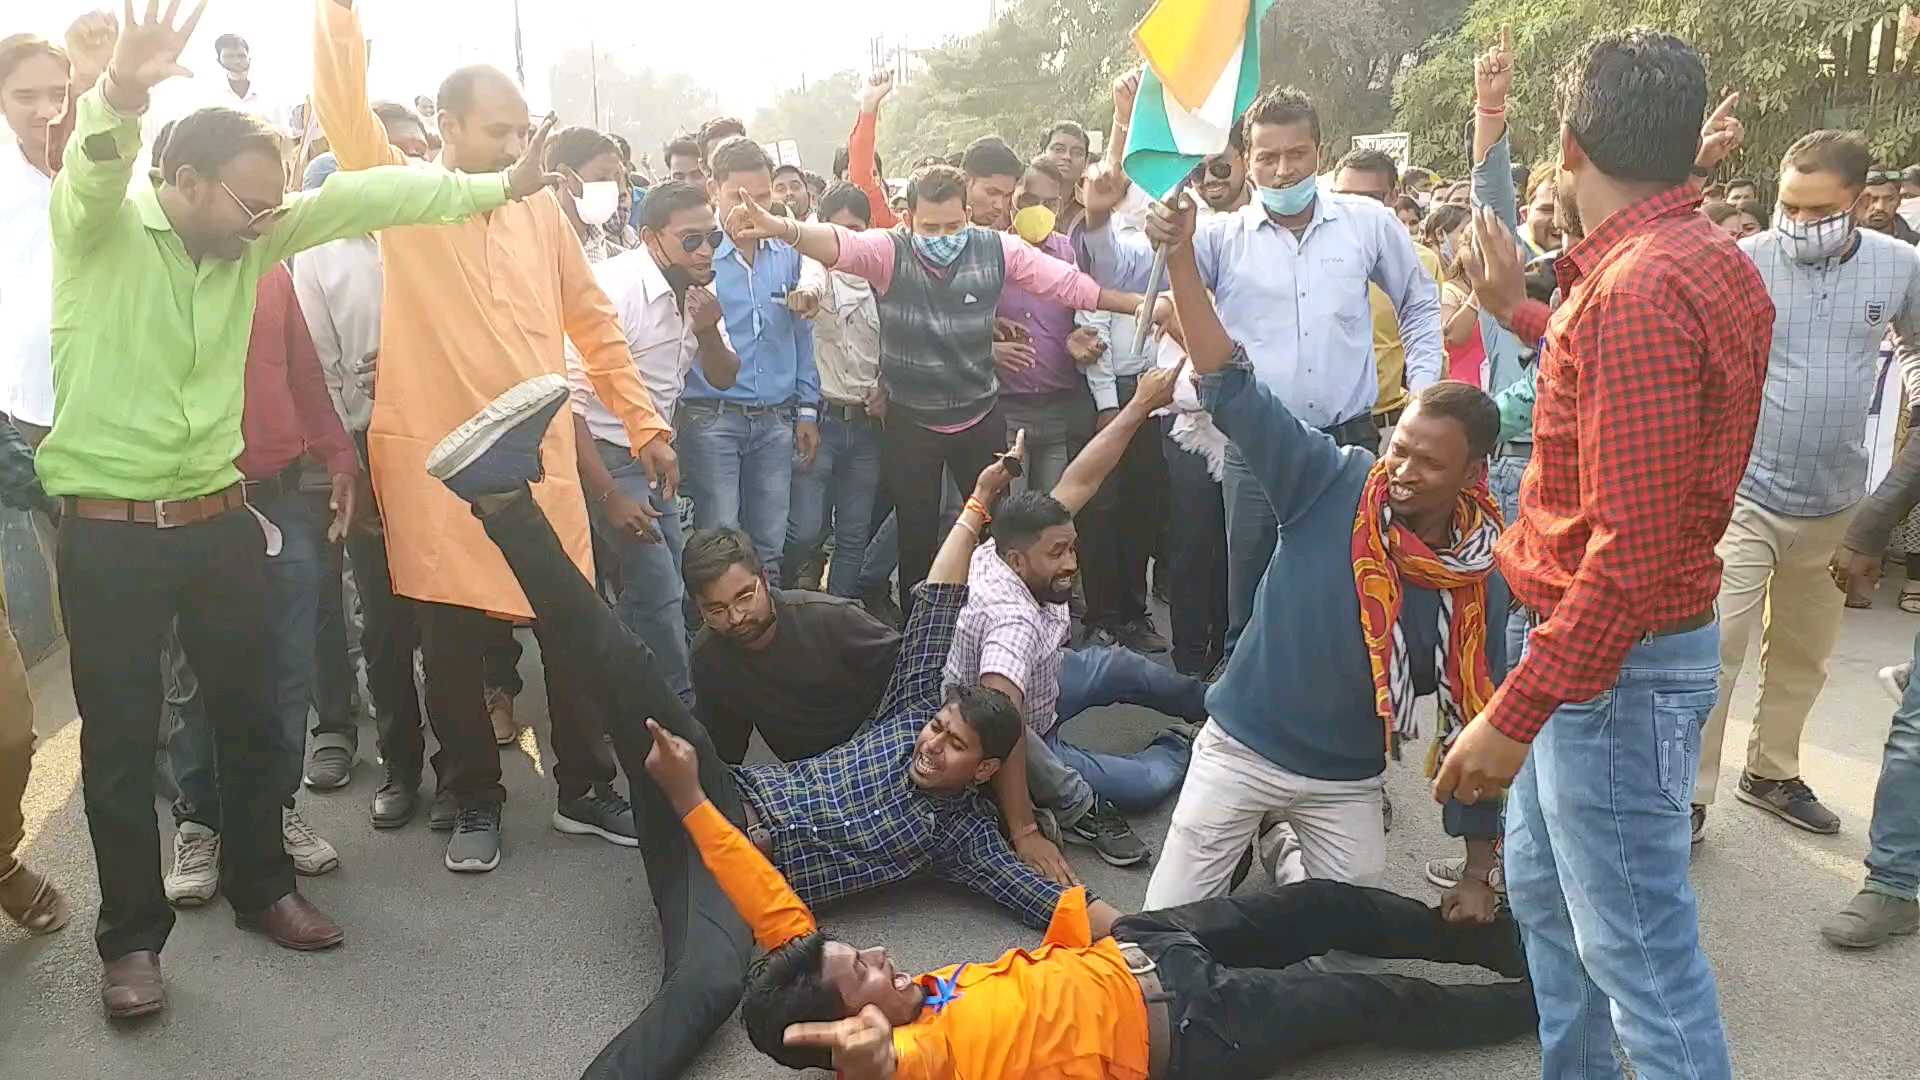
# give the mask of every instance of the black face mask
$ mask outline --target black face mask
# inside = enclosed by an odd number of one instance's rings
[[[694,283],[689,270],[668,260],[663,253],[663,249],[658,237],[651,236],[645,239],[648,249],[648,253],[655,261],[673,292],[679,307],[684,311],[686,293]]]

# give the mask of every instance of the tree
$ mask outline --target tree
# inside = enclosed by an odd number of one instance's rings
[[[852,71],[843,71],[810,83],[804,90],[796,89],[781,93],[770,106],[762,107],[747,126],[751,136],[766,146],[789,138],[798,144],[803,167],[829,177],[836,150],[844,145],[857,108],[857,92],[865,77]]]
[[[720,110],[714,93],[683,74],[662,74],[646,68],[629,71],[612,55],[577,48],[564,54],[551,70],[550,87],[552,107],[562,123],[592,126],[626,138],[632,146],[636,162],[649,157],[656,171],[665,169],[662,147],[676,134],[693,130]],[[595,116],[594,72],[597,68],[599,115]]]

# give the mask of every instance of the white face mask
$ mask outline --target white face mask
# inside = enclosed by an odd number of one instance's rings
[[[576,210],[583,224],[601,226],[608,222],[617,210],[619,193],[617,182],[611,181],[584,182],[582,193],[575,197]]]
[[[1794,260],[1804,263],[1820,262],[1843,254],[1852,236],[1854,226],[1851,213],[1846,211],[1809,223],[1797,222],[1783,209],[1777,207],[1773,226],[1783,239],[1785,248]]]

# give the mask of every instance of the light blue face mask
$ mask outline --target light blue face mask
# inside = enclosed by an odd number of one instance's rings
[[[973,228],[969,226],[954,234],[935,236],[914,235],[913,241],[916,251],[931,263],[941,267],[950,266],[960,255],[969,241]]]
[[[1255,187],[1261,202],[1270,212],[1282,216],[1291,216],[1304,212],[1311,204],[1317,192],[1317,177],[1310,174],[1294,184],[1281,188]]]

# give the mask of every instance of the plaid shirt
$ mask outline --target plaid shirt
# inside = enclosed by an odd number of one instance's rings
[[[1498,566],[1519,602],[1546,618],[1485,711],[1490,724],[1511,737],[1530,742],[1559,704],[1593,698],[1613,686],[1627,652],[1645,633],[1708,609],[1718,594],[1721,566],[1713,551],[1728,522],[1753,442],[1773,325],[1774,308],[1754,264],[1696,210],[1700,196],[1683,185],[1618,211],[1559,260],[1556,271],[1565,301],[1553,315],[1540,358],[1532,460],[1522,487],[1519,518],[1497,545]]]
[[[1068,604],[1040,604],[1028,586],[999,555],[991,539],[974,550],[969,571],[971,595],[958,620],[953,648],[944,668],[943,685],[976,685],[984,674],[996,674],[1010,681],[1023,695],[1025,720],[1036,733],[1046,735],[1056,726],[1060,667],[1071,627]]]
[[[825,754],[793,763],[736,767],[734,771],[741,793],[774,836],[773,863],[809,907],[926,873],[966,886],[1015,911],[1030,927],[1047,927],[1063,890],[1021,862],[1001,834],[993,805],[975,790],[945,796],[919,790],[908,774],[909,761],[920,729],[943,704],[941,672],[952,645],[955,624],[969,593],[965,585],[924,585],[903,638],[895,670],[872,725],[848,744]]]

